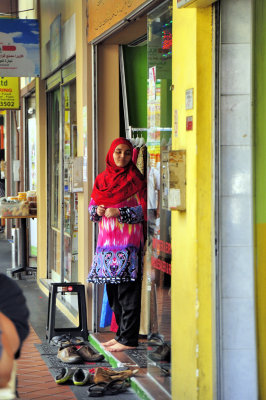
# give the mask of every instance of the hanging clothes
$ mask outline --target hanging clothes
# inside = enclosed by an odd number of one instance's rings
[[[147,177],[147,149],[146,145],[144,145],[140,147],[137,159],[136,166],[145,178]]]
[[[118,329],[118,326],[116,322],[115,314],[113,312],[112,316],[111,325],[110,329],[111,331],[116,333]]]
[[[135,165],[136,165],[137,160],[139,152],[139,148],[135,147],[134,146],[132,160]]]
[[[148,335],[148,314],[149,316],[148,308],[149,302],[148,304],[147,289],[147,277],[148,273],[147,268],[147,254],[145,254],[143,262],[143,278],[141,294],[141,313],[140,328],[139,333],[143,335]],[[139,149],[136,165],[140,172],[147,178],[147,148],[144,143]],[[146,226],[144,228],[144,236],[147,237]]]

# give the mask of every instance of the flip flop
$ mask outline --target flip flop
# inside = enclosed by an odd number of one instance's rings
[[[108,383],[104,382],[99,382],[96,384],[91,385],[88,390],[89,397],[102,397],[105,395],[115,395],[126,391],[130,384],[125,380],[116,379]]]
[[[80,345],[84,345],[84,343],[85,343],[83,338],[81,337],[72,337],[70,338],[70,342],[72,345],[76,345],[76,346]]]
[[[75,337],[71,338],[69,336],[65,336],[60,339],[54,341],[54,345],[55,343],[58,347],[65,348],[71,346],[79,346],[84,345],[85,342],[84,341],[82,338]]]
[[[50,344],[54,345],[59,346],[62,344],[60,343],[65,343],[70,341],[70,336],[65,334],[59,336],[55,336],[51,339]]]
[[[111,395],[115,395],[120,393],[125,392],[130,385],[126,380],[116,379],[107,384],[106,391],[105,393]]]
[[[89,397],[101,397],[105,394],[107,383],[105,382],[99,382],[96,384],[92,384],[88,389],[88,393]]]

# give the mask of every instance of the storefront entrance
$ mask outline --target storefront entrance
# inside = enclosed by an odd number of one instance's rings
[[[146,357],[148,371],[167,393],[171,393],[171,378],[170,374],[171,364],[171,211],[168,205],[169,182],[168,173],[169,151],[171,151],[172,125],[172,12],[170,2],[164,2],[161,6],[142,16],[121,32],[116,32],[95,46],[97,76],[95,76],[95,85],[97,96],[97,107],[95,139],[98,143],[96,166],[99,173],[105,168],[105,156],[112,140],[120,135],[129,138],[139,154],[143,153],[142,163],[136,164],[146,176],[148,183],[148,212],[147,243],[142,290],[142,305],[140,334],[154,345],[147,347]],[[111,324],[111,316],[107,314],[106,299],[102,285],[95,285],[94,308],[94,322],[95,330],[102,332],[111,328],[115,331],[115,324]],[[164,351],[160,354],[155,350],[160,348]]]
[[[26,177],[25,187],[30,191],[37,191],[37,168],[36,139],[36,106],[35,91],[25,98],[25,133],[26,141],[25,145],[26,169],[25,179]],[[29,223],[29,256],[32,257],[32,256],[37,257],[37,219],[31,219]]]
[[[148,280],[148,287],[150,302],[150,336],[152,341],[162,342],[163,350],[148,350],[148,369],[157,381],[162,375],[162,371],[170,372],[171,348],[171,213],[168,202],[169,194],[169,153],[172,147],[172,16],[169,3],[151,12],[148,16],[148,33],[147,50],[148,72],[147,124],[148,128],[147,142],[148,152],[148,170],[147,174],[148,190],[148,223],[147,264],[149,273]],[[166,377],[162,383],[170,392],[170,382]]]
[[[66,78],[72,78],[73,73],[68,75],[67,72],[71,72],[72,66],[62,71],[62,77],[56,86],[51,88],[48,93],[48,113],[49,117],[48,126],[48,206],[49,213],[48,224],[48,278],[51,278],[53,282],[73,282],[77,281],[78,257],[77,243],[78,239],[77,216],[78,205],[77,194],[72,192],[72,161],[77,155],[76,103],[76,87],[75,80]]]

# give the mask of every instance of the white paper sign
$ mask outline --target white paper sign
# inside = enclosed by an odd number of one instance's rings
[[[186,91],[186,110],[194,109],[193,108],[193,90],[192,88],[187,90]]]
[[[175,208],[181,205],[181,198],[180,189],[175,189],[171,188],[169,194],[168,207],[171,208]]]

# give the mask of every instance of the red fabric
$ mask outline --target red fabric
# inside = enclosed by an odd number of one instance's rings
[[[113,141],[106,157],[106,169],[100,174],[96,178],[91,196],[95,201],[97,205],[103,205],[106,207],[116,205],[127,199],[136,193],[140,193],[141,203],[145,217],[146,217],[146,209],[147,205],[146,194],[146,180],[132,161],[133,147],[129,140],[122,138],[118,138]],[[126,144],[129,148],[131,152],[131,160],[126,167],[117,167],[113,158],[113,154],[116,148],[120,144]]]
[[[4,126],[0,126],[0,131],[1,139],[0,148],[3,149],[4,149]]]
[[[110,329],[111,331],[116,333],[118,329],[118,324],[117,326],[115,315],[113,311],[112,316],[112,317]]]
[[[139,152],[139,148],[133,148],[133,153],[132,160],[135,165],[136,165],[137,160]]]

